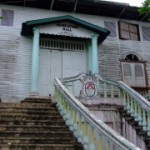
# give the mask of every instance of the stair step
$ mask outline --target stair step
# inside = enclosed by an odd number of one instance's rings
[[[9,145],[0,145],[0,149],[3,150],[83,150],[82,146],[79,144],[74,145],[70,144],[11,144]]]
[[[61,116],[56,115],[56,116],[50,114],[48,115],[43,116],[45,115],[31,115],[33,114],[29,115],[24,114],[26,115],[19,115],[21,114],[13,115],[14,114],[7,116],[9,115],[0,115],[0,120],[21,120],[19,121],[26,120],[27,118],[28,122],[30,120],[55,120],[56,119],[57,120],[62,119]]]
[[[21,103],[41,103],[39,104],[44,103],[52,103],[51,97],[40,97],[42,98],[38,97],[27,97],[29,98],[25,98],[22,102],[21,100]]]
[[[40,114],[42,115],[39,114],[32,114],[22,113],[24,114],[16,113],[2,113],[4,114],[0,114],[0,120],[3,119],[9,119],[7,118],[11,119],[9,118],[16,119],[14,118],[18,119],[22,119],[20,120],[25,119],[34,119],[34,120],[39,118],[42,119],[43,117],[43,121],[45,119],[56,119],[54,118],[59,119],[61,118],[61,115],[57,113],[52,113],[45,115]]]
[[[55,109],[56,109],[55,104],[50,104],[40,103],[42,104],[38,103],[40,104],[35,103],[29,104],[31,103],[0,103],[0,110],[5,109],[11,109],[9,108],[14,109],[52,109],[50,108]]]
[[[8,109],[0,109],[0,115],[3,114],[14,113],[12,114],[17,113],[21,113],[36,114],[44,114],[51,113],[55,113],[59,114],[56,108],[52,108],[51,110],[51,108],[45,109],[34,109],[36,108],[29,109],[25,109],[21,108],[23,109],[10,108]]]
[[[0,143],[6,144],[10,143],[9,144],[11,143],[12,144],[21,144],[19,143],[24,144],[75,144],[77,142],[75,138],[70,139],[70,137],[64,137],[62,140],[62,137],[52,137],[48,136],[50,137],[41,137],[43,138],[39,137],[40,138],[36,137],[32,137],[34,138],[28,137],[13,137],[1,138],[0,136]]]
[[[24,125],[16,125],[18,126],[14,125],[8,125],[10,126],[6,125],[8,126],[4,125],[0,125],[0,132],[5,131],[68,131],[68,127],[64,126],[55,126],[57,125],[53,126],[55,125],[51,126],[46,126],[48,125],[44,126],[46,125],[32,125],[28,126]]]
[[[65,125],[65,122],[62,120],[39,120],[41,121],[37,120],[20,120],[22,121],[18,120],[13,120],[15,119],[9,120],[4,119],[0,120],[0,125],[24,125],[28,126],[35,125]]]
[[[56,131],[58,132],[54,131],[0,131],[0,137],[7,137],[5,136],[9,137],[13,137],[11,136],[18,137],[43,137],[41,136],[45,137],[47,136],[48,138],[49,136],[54,137],[58,136],[62,137],[66,136],[64,137],[71,137],[73,136],[71,132],[69,131]]]
[[[55,104],[51,101],[50,97],[44,98],[35,97],[33,98],[28,98],[24,100],[20,103],[0,103],[0,150],[83,150],[83,147],[77,140],[73,135],[67,126],[66,126],[64,121],[58,111]]]

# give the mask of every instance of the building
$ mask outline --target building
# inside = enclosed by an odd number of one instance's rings
[[[32,1],[28,0],[22,1],[12,0],[14,1],[2,0],[0,2],[0,14],[3,18],[0,24],[0,84],[0,97],[5,101],[12,101],[22,99],[32,94],[46,95],[53,94],[54,89],[52,85],[54,77],[68,77],[83,72],[91,71],[94,73],[98,73],[107,79],[116,80],[122,80],[144,94],[148,93],[150,81],[150,55],[149,51],[150,43],[150,24],[147,20],[148,16],[139,16],[137,9],[137,7],[132,7],[125,3],[108,2],[104,1],[82,0],[74,0],[70,1],[64,0],[54,0],[41,2],[38,0]]]
[[[147,20],[148,16],[139,16],[137,7],[132,7],[125,3],[110,2],[94,0],[43,0],[42,2],[39,0],[0,0],[0,15],[3,19],[0,20],[0,98],[5,102],[12,102],[17,101],[19,102],[30,95],[35,95],[46,96],[54,94],[54,89],[53,82],[55,77],[59,77],[61,78],[73,76],[82,72],[87,72],[89,71],[100,74],[103,78],[116,81],[121,80],[123,81],[144,95],[149,92],[150,80],[150,24]],[[146,150],[143,136],[137,136],[136,132],[126,120],[120,116],[115,106],[109,109],[104,106],[96,112],[99,116],[99,113],[103,114],[103,121],[113,127],[125,137],[135,144],[140,143],[139,146]],[[148,116],[146,119],[145,111],[142,112],[143,118],[148,121]],[[149,132],[149,124],[147,123],[144,127],[147,125],[147,129]],[[142,106],[138,108],[142,110]]]

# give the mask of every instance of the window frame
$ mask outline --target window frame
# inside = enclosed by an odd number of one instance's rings
[[[140,40],[139,25],[130,23],[123,21],[119,21],[118,23],[119,37],[119,38],[123,40],[127,40],[140,41]],[[128,37],[124,37],[126,36],[122,35],[122,31],[126,32],[127,34],[128,32]],[[136,27],[137,32],[132,31],[131,28],[132,27]],[[137,39],[132,39],[131,35],[136,35],[137,37]],[[125,27],[124,28],[122,27],[123,25],[120,24],[124,24],[128,27],[127,28],[126,30]]]
[[[124,77],[125,79],[124,74],[123,70],[124,71],[123,69],[123,65],[124,63],[135,64],[139,64],[143,65],[143,70],[144,76],[143,74],[145,82],[145,86],[141,86],[131,85],[127,84],[133,88],[143,88],[148,86],[148,81],[146,71],[146,62],[144,61],[136,61],[124,60],[120,60],[121,72],[121,79],[124,83],[125,82],[124,79],[125,81]],[[134,69],[134,74],[136,72]],[[131,76],[132,78],[132,75]]]
[[[2,15],[3,19],[1,19],[1,24],[0,25],[2,26],[13,27],[14,23],[14,10],[6,9],[2,9],[1,12],[1,17]],[[4,16],[5,13],[3,12],[8,11],[8,13],[12,14],[8,17],[8,16]],[[8,19],[10,19],[11,18],[11,22],[8,23]],[[5,18],[6,17],[6,21],[4,20]],[[3,15],[3,13],[4,13],[4,14]],[[12,17],[10,17],[10,16],[11,16]],[[3,23],[3,21],[4,21],[4,22]]]
[[[117,27],[116,22],[110,21],[104,21],[104,27],[111,32],[110,33],[108,36],[109,37],[113,38],[117,38]],[[113,24],[113,30],[111,30],[112,28],[109,28],[110,23],[112,25]]]

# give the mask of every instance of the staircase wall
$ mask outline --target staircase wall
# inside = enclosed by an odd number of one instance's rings
[[[145,143],[144,138],[142,135],[139,135],[140,133],[138,135],[134,127],[129,123],[127,122],[125,118],[121,118],[121,122],[122,126],[121,131],[122,132],[121,135],[128,139],[128,140],[134,144],[139,147],[143,150],[148,150],[148,149]]]
[[[124,117],[121,115],[119,110],[122,109],[122,104],[120,99],[102,98],[101,99],[91,100],[81,100],[81,101],[96,117],[104,122],[109,126],[112,128],[128,140],[132,143],[139,147],[143,150],[148,150],[148,149],[144,140],[144,137],[138,134],[137,133],[133,126],[126,121]]]

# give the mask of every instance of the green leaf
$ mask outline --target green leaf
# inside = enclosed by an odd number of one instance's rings
[[[0,15],[0,19],[3,19],[2,15],[1,17]]]
[[[145,0],[142,4],[142,5],[138,10],[140,15],[146,15],[150,16],[150,0]],[[150,17],[149,16],[148,21],[150,21]]]

